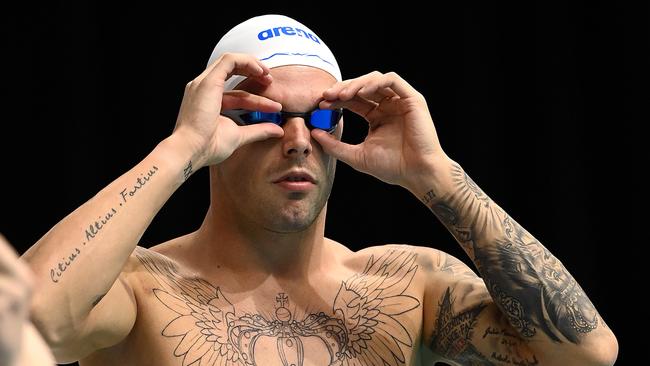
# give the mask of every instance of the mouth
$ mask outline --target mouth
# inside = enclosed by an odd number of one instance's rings
[[[310,174],[304,171],[290,171],[278,179],[273,182],[275,184],[284,189],[291,191],[306,191],[314,188],[317,183],[314,177]]]

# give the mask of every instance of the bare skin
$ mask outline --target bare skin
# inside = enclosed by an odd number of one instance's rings
[[[457,364],[496,365],[613,364],[617,350],[616,339],[580,287],[556,258],[487,196],[441,148],[424,97],[394,73],[374,73],[338,83],[325,71],[299,65],[270,70],[249,55],[224,55],[187,86],[174,133],[141,162],[55,226],[25,256],[38,276],[50,282],[35,298],[36,321],[60,361],[82,360],[82,365],[134,364],[177,365],[416,365],[424,353]],[[337,159],[382,181],[406,188],[425,204],[451,232],[479,270],[481,278],[459,260],[434,249],[401,245],[373,247],[354,253],[324,236],[326,208]],[[210,165],[211,207],[198,231],[147,250],[137,247],[138,240],[164,202],[195,170]],[[269,124],[241,127],[219,114],[221,109],[308,111],[316,108],[345,108],[366,118],[370,128],[365,142],[353,146],[341,142],[342,122],[332,134],[307,128],[300,117],[289,118],[281,127]],[[223,93],[223,81],[233,72],[250,77],[238,91]],[[286,176],[304,178],[306,190],[295,190],[283,182]]]
[[[342,245],[323,237],[327,201],[334,173],[335,160],[322,152],[300,120],[287,121],[283,140],[261,142],[242,147],[218,166],[211,168],[212,204],[203,225],[197,232],[147,250],[137,248],[122,277],[132,290],[139,309],[136,322],[130,334],[119,344],[97,352],[81,362],[82,365],[111,365],[118,359],[127,364],[188,365],[196,361],[220,364],[226,360],[235,365],[282,365],[282,357],[304,365],[320,365],[361,359],[368,365],[380,360],[405,365],[415,364],[420,344],[424,290],[422,273],[417,263],[428,259],[418,252],[424,248],[378,247],[354,253]],[[354,316],[345,304],[361,298],[355,290],[342,290],[341,285],[362,274],[372,257],[378,267],[387,260],[403,261],[412,274],[404,277],[402,272],[390,273],[389,279],[399,279],[404,293],[383,295],[405,304],[400,315],[377,313],[367,320],[374,324],[366,339],[333,339],[323,327],[333,326],[344,334],[358,327],[349,317]],[[297,326],[281,347],[277,343],[279,329],[268,324],[264,327],[242,319],[252,338],[259,337],[254,346],[242,346],[222,356],[213,349],[239,343],[229,330],[240,331],[235,327],[207,327],[222,337],[209,340],[207,335],[188,346],[182,341],[203,328],[197,327],[195,318],[174,310],[187,301],[205,304],[204,314],[211,319],[215,308],[232,312],[232,319],[261,316],[266,324],[273,321],[302,322],[312,317],[327,325]],[[322,98],[312,90],[322,90],[334,82],[330,75],[308,67],[272,70],[274,85],[267,87],[251,82],[239,86],[282,103],[285,110],[310,110]],[[296,166],[307,171],[318,180],[315,189],[307,193],[286,193],[271,182],[285,171]],[[209,306],[210,300],[183,292],[183,283],[192,287],[201,282],[213,297],[223,298],[219,306]],[[315,80],[307,90],[280,87],[283,82],[303,78]],[[385,339],[397,326],[403,327],[401,337]],[[380,280],[374,270],[364,276]],[[161,352],[143,353],[137,349],[155,349]],[[277,155],[264,154],[268,150],[284,152]],[[339,324],[339,320],[351,322],[348,328]],[[392,323],[388,325],[375,319],[386,319]],[[256,165],[263,169],[248,169]],[[268,156],[267,162],[259,156]]]
[[[326,239],[325,248],[332,260],[328,271],[314,271],[298,280],[256,271],[243,274],[226,267],[227,263],[210,270],[210,275],[193,269],[186,250],[193,240],[191,235],[148,250],[137,249],[126,276],[133,287],[139,308],[138,319],[130,334],[121,342],[110,348],[96,352],[82,361],[80,365],[112,365],[116,363],[144,365],[188,365],[196,361],[219,364],[227,360],[234,365],[282,365],[283,356],[297,365],[326,365],[361,359],[369,365],[382,359],[398,365],[415,365],[421,348],[422,305],[425,291],[420,249],[406,246],[390,246],[369,248],[354,254],[338,243]],[[405,265],[401,271],[388,272],[387,280],[396,280],[405,290],[398,294],[388,293],[378,296],[385,302],[392,301],[401,305],[401,314],[374,306],[359,296],[357,287],[347,289],[345,284],[352,287],[354,275],[376,280],[381,279],[373,274],[380,265],[394,259]],[[376,314],[361,314],[362,322],[370,322],[366,340],[351,336],[350,330],[362,328],[351,317],[359,314],[345,305],[353,301],[361,301],[375,310]],[[372,255],[375,265],[369,273],[362,274]],[[217,322],[227,320],[237,322],[231,326]],[[202,290],[195,293],[186,289],[200,286]],[[292,324],[293,328],[288,331],[281,324]],[[197,316],[205,321],[197,326]],[[408,269],[413,273],[402,278]],[[359,347],[357,352],[350,344]],[[156,351],[139,352],[143,349]]]

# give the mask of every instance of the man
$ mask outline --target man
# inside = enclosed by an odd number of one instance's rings
[[[80,360],[84,365],[415,365],[431,359],[460,364],[501,365],[570,364],[611,365],[617,356],[617,341],[578,284],[555,257],[483,193],[441,147],[424,98],[396,74],[373,73],[343,82],[335,59],[321,39],[307,27],[287,17],[272,15],[253,18],[233,28],[220,40],[205,71],[187,85],[174,132],[157,146],[146,158],[60,222],[24,255],[46,286],[35,295],[35,319],[60,362]],[[405,187],[433,211],[476,264],[481,278],[456,258],[431,248],[389,244],[354,252],[324,236],[326,209],[338,159],[383,181]],[[192,173],[204,166],[210,166],[211,206],[200,229],[146,250],[136,244],[161,206]],[[370,125],[365,142],[354,146],[342,143],[341,107],[363,116]]]
[[[20,260],[4,237],[0,234],[0,365],[7,366],[13,366],[54,365],[54,359],[51,352],[38,332],[29,320],[29,313],[31,296],[34,285],[29,269]]]

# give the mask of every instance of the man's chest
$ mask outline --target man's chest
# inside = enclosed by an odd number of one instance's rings
[[[231,285],[222,285],[218,279],[206,280],[201,278],[185,276],[168,264],[156,262],[154,258],[142,258],[149,277],[137,291],[138,319],[131,335],[126,340],[131,355],[136,350],[151,349],[149,361],[157,365],[349,365],[408,365],[413,364],[413,355],[419,348],[422,307],[421,291],[414,280],[417,268],[411,256],[394,252],[351,275],[324,279],[312,286],[275,286],[267,284],[245,291],[238,291]],[[145,364],[139,354],[137,364]]]

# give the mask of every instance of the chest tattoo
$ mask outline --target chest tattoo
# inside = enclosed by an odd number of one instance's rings
[[[158,301],[177,314],[162,330],[162,336],[175,339],[177,343],[173,355],[182,359],[182,366],[219,365],[256,366],[267,365],[300,366],[304,365],[306,350],[308,355],[318,354],[326,365],[406,365],[406,355],[413,348],[414,336],[406,329],[400,317],[421,306],[418,299],[405,293],[412,281],[418,267],[415,263],[417,254],[390,249],[378,257],[371,256],[363,271],[342,282],[333,302],[331,312],[317,312],[298,314],[287,293],[278,293],[273,300],[274,309],[266,312],[252,313],[239,310],[226,298],[219,288],[204,280],[181,275],[176,264],[163,256],[143,249],[136,249],[136,256],[161,286],[152,290]]]

